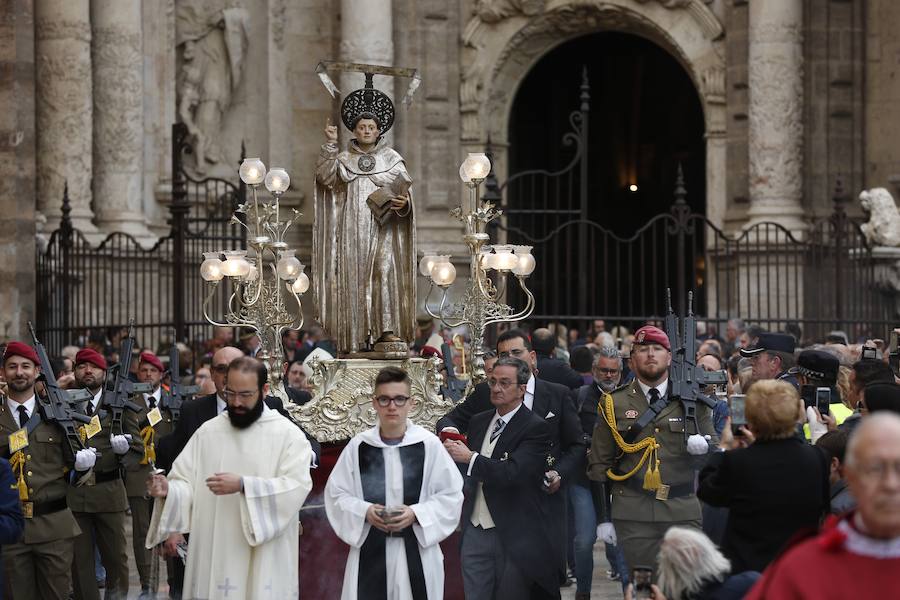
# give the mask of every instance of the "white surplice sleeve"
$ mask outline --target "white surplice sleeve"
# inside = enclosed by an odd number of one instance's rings
[[[354,548],[361,548],[368,534],[370,526],[366,519],[366,513],[371,504],[362,498],[361,486],[358,482],[359,468],[357,462],[357,443],[350,443],[341,453],[329,477],[325,488],[324,499],[327,517],[331,526],[340,539]]]
[[[270,478],[243,476],[244,491],[241,495],[240,507],[242,527],[247,543],[251,546],[258,546],[278,536],[293,522],[297,522],[300,509],[312,487],[312,481],[309,473],[312,451],[308,440],[297,430],[290,443],[286,444],[278,460],[277,476]]]
[[[437,544],[453,533],[459,523],[463,502],[463,480],[457,465],[435,437],[433,443],[429,443],[427,450],[432,460],[426,461],[422,494],[423,501],[409,507],[416,513],[417,522],[413,524],[413,529],[420,546],[425,547]]]
[[[145,541],[145,548],[153,548],[164,541],[172,533],[189,533],[191,524],[191,514],[193,503],[193,486],[196,458],[196,436],[192,436],[183,450],[175,460],[171,470],[167,476],[168,482],[168,493],[166,498],[156,498],[154,503],[151,521]]]

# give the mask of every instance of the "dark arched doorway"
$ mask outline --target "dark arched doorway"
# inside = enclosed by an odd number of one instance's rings
[[[704,215],[706,191],[704,120],[702,106],[692,80],[674,57],[646,38],[623,33],[601,32],[576,38],[553,49],[536,63],[517,90],[510,115],[508,161],[511,184],[504,190],[510,241],[535,242],[535,254],[548,270],[531,281],[537,300],[536,314],[543,318],[600,315],[647,317],[660,313],[662,298],[657,286],[647,287],[645,299],[611,298],[605,287],[635,284],[636,277],[656,277],[661,285],[676,288],[676,253],[667,251],[666,223],[652,218],[671,210],[679,164],[683,170],[689,210]],[[568,133],[578,129],[579,107],[589,103],[589,110],[582,114],[589,124],[581,139],[585,148],[563,142]],[[521,175],[536,170],[564,173],[551,177],[544,174]],[[593,227],[566,224],[581,220],[591,221]],[[699,281],[684,281],[685,290],[697,286]],[[639,238],[629,239],[646,226]]]

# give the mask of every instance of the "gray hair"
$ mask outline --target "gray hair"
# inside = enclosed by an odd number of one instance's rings
[[[526,385],[532,374],[532,373],[530,368],[526,362],[520,359],[513,357],[501,357],[495,363],[493,368],[495,371],[497,367],[513,367],[517,370],[516,375],[516,381],[517,385]]]
[[[729,325],[733,325],[737,330],[742,332],[746,331],[746,326],[743,320],[739,318],[728,319],[727,324]]]
[[[669,598],[680,598],[691,597],[702,589],[704,585],[713,580],[722,581],[729,575],[731,568],[730,563],[707,536],[698,529],[677,526],[669,528],[664,537],[658,554],[659,568],[658,584],[663,594]]]
[[[619,352],[614,346],[602,346],[597,350],[592,363],[592,369],[598,366],[600,359],[604,358],[607,359],[616,359],[618,363],[620,372],[623,370],[623,362]]]
[[[889,429],[900,430],[900,416],[894,413],[887,411],[878,411],[861,419],[860,424],[854,430],[848,441],[845,452],[845,463],[846,467],[852,470],[857,466],[859,459],[857,455],[858,451],[858,447],[862,438],[871,435],[871,430],[882,429]]]

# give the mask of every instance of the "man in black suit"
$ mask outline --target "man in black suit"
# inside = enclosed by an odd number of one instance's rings
[[[545,478],[549,484],[544,485],[546,510],[554,531],[554,562],[558,567],[561,581],[565,581],[566,563],[567,496],[563,484],[574,478],[591,439],[582,431],[574,403],[573,392],[562,385],[536,379],[534,375],[536,356],[525,333],[515,328],[500,335],[497,344],[498,356],[517,358],[524,361],[532,372],[527,381],[523,404],[538,416],[544,418],[550,427],[551,447],[545,462]],[[470,429],[470,420],[476,414],[493,408],[490,390],[486,382],[477,385],[470,396],[437,422],[437,430],[465,433]]]
[[[505,357],[496,362],[489,379],[491,409],[479,413],[470,418],[468,444],[455,440],[447,440],[444,445],[452,458],[466,470],[465,500],[461,521],[462,533],[460,551],[466,600],[517,600],[559,598],[558,574],[554,564],[546,559],[553,546],[550,534],[553,523],[547,519],[545,496],[540,490],[550,439],[548,423],[523,405],[526,386],[532,371],[525,362],[515,358]]]
[[[582,376],[571,367],[567,362],[551,356],[556,348],[556,336],[547,328],[538,328],[532,334],[532,344],[536,357],[536,372],[539,379],[563,385],[573,390],[580,388],[584,383]]]

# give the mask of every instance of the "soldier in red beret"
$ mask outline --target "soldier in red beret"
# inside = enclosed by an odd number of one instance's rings
[[[151,582],[151,564],[154,559],[151,551],[145,548],[145,541],[150,524],[153,502],[146,495],[146,482],[155,466],[156,454],[156,447],[160,440],[174,431],[174,421],[171,413],[167,407],[167,394],[160,384],[166,370],[160,359],[151,352],[145,351],[140,354],[138,364],[138,382],[151,384],[153,390],[149,393],[136,395],[132,400],[142,408],[137,415],[140,431],[140,436],[144,444],[144,457],[134,465],[126,469],[125,486],[132,517],[133,550],[142,590],[142,596],[153,597],[157,590],[152,588],[157,582]]]
[[[89,391],[94,397],[85,402],[81,412],[89,416],[97,415],[102,431],[85,442],[90,446],[100,452],[92,477],[83,486],[70,488],[67,496],[69,505],[82,532],[75,540],[74,562],[72,566],[74,596],[76,600],[99,600],[100,596],[95,575],[94,546],[96,542],[106,573],[106,594],[110,597],[123,598],[127,597],[129,584],[125,524],[125,512],[129,506],[119,468],[137,464],[143,456],[143,447],[134,412],[126,412],[122,422],[123,432],[112,431],[113,414],[103,404],[103,387],[105,382],[107,363],[103,355],[91,348],[85,348],[76,353],[74,372],[76,385]]]
[[[635,380],[600,399],[600,417],[593,435],[588,467],[599,525],[597,535],[607,543],[620,546],[628,566],[655,566],[658,548],[667,529],[674,525],[701,528],[701,510],[694,488],[695,471],[701,466],[700,459],[717,445],[710,407],[697,403],[697,421],[686,419],[682,402],[669,402],[669,369],[672,357],[669,338],[660,328],[647,325],[635,331],[631,360]]]
[[[0,405],[0,456],[9,457],[16,481],[16,487],[25,521],[24,534],[20,542],[3,546],[3,563],[7,588],[15,599],[66,598],[71,586],[71,567],[73,559],[73,540],[81,531],[67,503],[68,481],[84,482],[97,460],[93,450],[83,449],[73,456],[64,432],[58,424],[46,421],[35,391],[35,382],[40,372],[38,356],[32,346],[19,342],[9,342],[3,356],[3,372],[8,384],[8,396]],[[76,477],[69,478],[73,466],[80,474]]]

